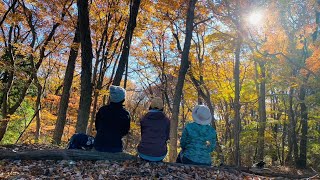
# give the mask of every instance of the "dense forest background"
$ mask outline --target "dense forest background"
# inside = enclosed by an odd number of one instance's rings
[[[212,125],[216,128],[218,136],[218,146],[213,156],[216,164],[222,162],[226,164],[248,166],[260,160],[265,160],[268,165],[290,165],[298,167],[311,166],[320,170],[320,126],[320,0],[175,0],[122,0],[93,0],[89,1],[61,0],[0,0],[0,108],[0,144],[27,143],[51,143],[65,145],[74,132],[84,132],[95,135],[94,124],[95,114],[100,106],[108,102],[108,90],[110,85],[121,85],[128,91],[125,105],[131,114],[132,120],[130,133],[125,139],[125,151],[134,154],[140,137],[139,120],[148,111],[149,99],[153,96],[161,96],[165,104],[165,112],[171,120],[171,127],[168,160],[173,161],[177,155],[179,138],[186,123],[192,120],[191,111],[196,104],[206,104],[214,115]]]

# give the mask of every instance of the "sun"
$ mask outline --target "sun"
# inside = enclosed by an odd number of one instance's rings
[[[259,25],[257,24],[261,23],[263,17],[262,13],[257,11],[258,12],[255,12],[251,13],[248,17],[248,22],[252,25]]]

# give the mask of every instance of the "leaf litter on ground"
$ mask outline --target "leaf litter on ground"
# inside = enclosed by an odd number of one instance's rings
[[[166,163],[161,162],[159,163],[148,162],[141,160],[128,160],[120,162],[106,160],[90,161],[56,160],[0,160],[0,179],[89,179],[133,179],[179,179],[183,180],[200,179],[243,179],[247,180],[278,179],[290,179],[283,177],[266,177],[246,172],[231,168],[215,167],[209,168],[211,167],[192,166],[180,164]],[[36,149],[57,149],[57,146],[47,145],[31,145],[22,145],[0,146],[0,149],[22,151]],[[315,176],[310,179],[318,179],[320,176]]]

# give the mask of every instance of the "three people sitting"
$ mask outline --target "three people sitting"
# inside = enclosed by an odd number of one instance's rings
[[[109,152],[114,153],[123,151],[122,138],[129,132],[130,126],[130,113],[125,109],[123,104],[125,100],[126,91],[122,87],[116,86],[110,86],[110,103],[100,108],[96,115],[95,125],[97,132],[93,145],[95,150],[105,152]],[[177,159],[177,163],[201,165],[211,165],[211,154],[214,150],[216,145],[216,130],[210,126],[212,118],[209,108],[203,105],[198,105],[193,109],[192,116],[194,122],[187,124],[183,131],[180,143],[182,149]],[[170,126],[170,121],[163,111],[164,106],[161,98],[156,97],[151,99],[149,110],[141,119],[140,123],[141,129],[141,140],[137,149],[139,157],[144,160],[154,162],[161,161],[166,157],[167,151],[167,141],[169,140]],[[84,136],[79,134],[73,138],[72,142],[78,142],[76,137]],[[82,138],[86,144],[88,138]]]

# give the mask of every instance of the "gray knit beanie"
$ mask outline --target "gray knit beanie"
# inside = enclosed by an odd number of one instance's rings
[[[125,96],[126,92],[124,88],[123,90],[123,88],[119,86],[115,86],[111,85],[109,89],[110,95],[110,101],[116,103],[118,103],[125,99]]]

